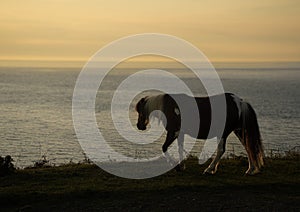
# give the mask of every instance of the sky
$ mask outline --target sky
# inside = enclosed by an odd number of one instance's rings
[[[177,36],[188,41],[197,47],[212,61],[300,61],[300,0],[254,0],[250,1],[238,0],[151,0],[129,0],[125,1],[107,0],[28,0],[24,1],[10,0],[2,0],[0,4],[0,60],[68,60],[75,61],[88,59],[103,46],[121,37],[139,33],[164,33]]]

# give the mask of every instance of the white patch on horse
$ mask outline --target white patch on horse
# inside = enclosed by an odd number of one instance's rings
[[[174,111],[177,116],[180,115],[180,112],[178,108],[175,108]]]
[[[232,97],[235,102],[238,109],[239,119],[241,116],[242,111],[241,106],[241,102],[242,100],[237,96],[233,94],[231,94]]]

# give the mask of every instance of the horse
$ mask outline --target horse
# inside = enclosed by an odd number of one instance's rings
[[[179,156],[182,160],[183,154],[183,150],[184,134],[187,134],[196,139],[208,139],[212,136],[217,136],[218,144],[215,156],[209,166],[204,170],[203,174],[215,174],[221,158],[225,151],[226,140],[230,133],[234,132],[244,147],[247,153],[249,166],[246,172],[247,175],[253,175],[259,173],[264,164],[264,152],[258,123],[256,114],[252,106],[247,102],[240,98],[235,94],[229,93],[220,94],[208,97],[192,97],[185,94],[168,94],[165,93],[157,95],[144,97],[139,100],[135,108],[138,114],[137,128],[142,131],[146,130],[148,123],[149,125],[150,114],[157,110],[161,112],[166,116],[163,120],[161,115],[156,117],[157,118],[161,119],[167,132],[166,138],[162,148],[163,154],[167,154],[168,147],[177,139]],[[194,115],[199,115],[200,123],[196,134],[194,133],[190,133],[189,126],[181,129],[182,115],[180,108],[175,100],[181,98],[186,102],[195,101],[198,108],[198,114],[192,114],[197,112],[195,111],[190,111],[189,119]],[[225,117],[225,122],[224,129],[221,129],[221,135],[210,135],[209,131],[211,126],[212,118],[212,110],[210,101],[214,101],[225,97],[226,102]],[[180,159],[180,161],[176,168],[182,169],[182,164]]]

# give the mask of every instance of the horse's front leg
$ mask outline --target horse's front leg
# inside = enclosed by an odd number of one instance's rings
[[[178,165],[176,167],[176,171],[181,171],[185,169],[185,165],[183,161],[184,159],[184,134],[181,133],[181,135],[180,133],[177,139],[178,145],[179,161]]]
[[[162,149],[163,153],[167,160],[170,165],[172,166],[176,164],[176,162],[168,152],[168,148],[174,141],[177,137],[175,132],[172,132],[168,131],[166,139],[162,147]]]

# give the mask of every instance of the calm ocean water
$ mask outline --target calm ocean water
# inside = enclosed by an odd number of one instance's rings
[[[17,166],[22,167],[31,165],[45,154],[52,164],[66,163],[70,161],[78,162],[84,158],[81,148],[77,140],[72,121],[72,94],[80,69],[46,68],[7,68],[1,67],[0,72],[0,152],[2,156],[9,154],[14,158]],[[283,152],[299,145],[300,129],[300,64],[291,66],[282,64],[280,66],[261,64],[241,67],[237,65],[221,66],[217,68],[225,90],[234,93],[250,102],[256,110],[266,151],[273,149]],[[122,139],[115,131],[110,129],[110,125],[105,126],[103,121],[109,116],[109,99],[98,98],[96,108],[97,121],[101,122],[106,131],[111,139],[112,145],[118,146]],[[106,86],[99,92],[111,94],[115,85],[122,79],[122,75],[111,75],[107,80]],[[228,152],[238,154],[244,152],[235,136],[230,136],[227,146]],[[197,147],[192,151],[196,154],[202,147]],[[156,146],[159,150],[163,140]],[[186,75],[186,80],[195,80]],[[119,151],[128,151],[122,146]],[[199,91],[199,95],[204,92]],[[199,140],[199,144],[204,143]]]

